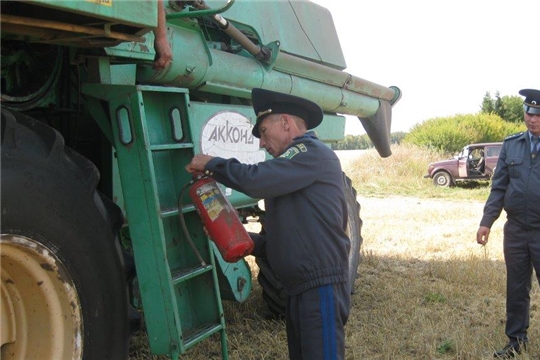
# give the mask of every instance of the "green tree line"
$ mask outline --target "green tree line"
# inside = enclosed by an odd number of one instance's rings
[[[344,139],[338,143],[332,144],[332,149],[337,150],[361,150],[373,148],[374,146],[371,140],[367,134],[353,136],[355,135],[346,135]],[[405,132],[395,132],[391,134],[391,144],[400,144],[406,134]]]
[[[499,142],[509,135],[526,130],[523,120],[523,99],[518,96],[501,96],[497,91],[494,97],[487,91],[481,103],[479,112],[475,114],[458,114],[454,116],[428,119],[416,125],[408,132],[396,132],[391,134],[391,144],[406,143],[426,147],[445,152],[454,153],[462,149],[466,144],[484,142]],[[344,150],[367,149],[374,147],[367,134],[357,136],[347,135],[343,140],[332,145],[333,150]]]

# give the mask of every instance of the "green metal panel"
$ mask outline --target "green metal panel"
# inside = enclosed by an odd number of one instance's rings
[[[220,285],[220,294],[222,299],[240,302],[244,302],[248,297],[251,292],[252,286],[251,272],[248,267],[243,266],[239,266],[239,263],[229,263],[224,260],[220,254],[219,251],[214,243],[212,243],[218,266],[217,267],[218,280]]]
[[[316,128],[314,130],[322,141],[328,144],[343,140],[345,133],[345,125],[346,119],[342,116],[330,114],[325,114],[322,123]]]
[[[236,0],[232,7],[221,15],[234,22],[243,24],[252,28],[260,35],[262,44],[267,44],[276,40],[280,41],[282,51],[304,58],[319,62],[336,69],[346,69],[346,64],[335,28],[331,13],[326,9],[309,1],[300,1],[294,0],[290,1],[248,0]],[[225,0],[215,1],[206,2],[211,8],[216,9],[223,7]]]
[[[190,118],[188,110],[189,100],[187,90],[145,86],[86,84],[83,91],[89,96],[107,101],[123,194],[124,203],[137,269],[137,276],[151,349],[154,354],[167,354],[174,358],[184,353],[191,347],[219,331],[221,335],[223,357],[227,358],[225,325],[213,250],[200,221],[186,194],[181,195],[191,176],[183,169],[193,155],[193,145],[188,125]],[[184,217],[189,238],[182,229],[180,215]],[[98,117],[104,115],[99,111],[94,111],[93,115]],[[180,123],[182,129],[174,129]]]
[[[157,27],[157,1],[153,0],[75,0],[68,1],[48,0],[28,0],[26,2],[38,5],[75,13],[104,20],[116,24],[120,23],[138,27]]]

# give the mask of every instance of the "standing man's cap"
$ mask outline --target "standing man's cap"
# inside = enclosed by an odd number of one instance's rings
[[[253,128],[252,133],[255,137],[260,138],[259,126],[262,120],[267,116],[271,114],[286,114],[298,116],[305,121],[308,130],[316,127],[322,122],[323,116],[323,112],[320,106],[309,100],[299,97],[283,93],[257,88],[252,89],[252,100],[254,111],[257,117],[255,126]]]
[[[540,114],[540,90],[532,89],[523,89],[519,91],[519,94],[525,97],[523,105],[524,111],[529,114]]]

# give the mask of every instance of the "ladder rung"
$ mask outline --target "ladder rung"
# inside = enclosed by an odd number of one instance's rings
[[[184,335],[184,347],[188,348],[194,345],[207,338],[213,334],[223,329],[222,324],[210,324],[204,325],[189,332]]]
[[[172,280],[175,285],[212,270],[213,266],[209,264],[202,266],[202,263],[201,266],[179,270],[172,273]]]
[[[177,216],[179,215],[178,208],[174,207],[176,208],[162,209],[161,212],[161,217],[164,218],[170,217]],[[182,209],[182,213],[186,213],[190,212],[195,211],[195,207],[193,205],[189,205],[187,206],[183,206]]]
[[[151,145],[150,148],[151,151],[165,151],[172,150],[189,148],[193,148],[193,144],[191,143],[176,143],[174,144],[169,144]]]
[[[173,209],[162,210],[161,213],[161,218],[165,218],[170,217],[177,216],[179,213],[177,208],[175,208]]]

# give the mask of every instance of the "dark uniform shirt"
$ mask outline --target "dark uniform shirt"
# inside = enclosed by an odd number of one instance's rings
[[[211,172],[213,178],[227,186],[242,192],[253,198],[265,198],[266,253],[270,264],[291,297],[313,287],[348,281],[348,256],[350,241],[345,232],[347,217],[347,209],[343,187],[343,177],[340,163],[335,153],[317,138],[313,132],[309,132],[295,140],[281,156],[255,165],[242,164],[235,159],[214,158],[207,163],[205,169]]]
[[[507,137],[504,141],[492,181],[492,188],[484,209],[484,215],[479,225],[491,228],[494,222],[500,215],[503,207],[506,211],[508,221],[512,222],[524,229],[540,229],[540,155],[533,159],[531,155],[531,147],[528,131]]]

